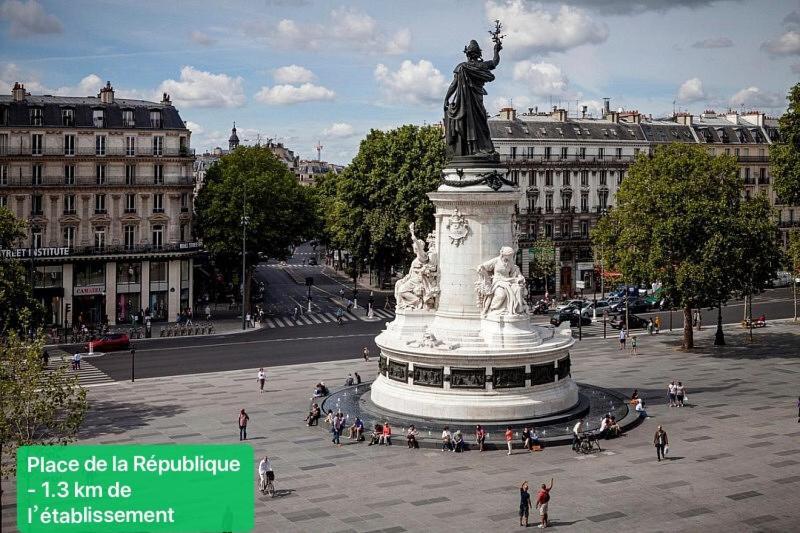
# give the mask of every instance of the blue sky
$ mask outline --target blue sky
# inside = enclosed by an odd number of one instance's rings
[[[573,112],[584,103],[597,114],[603,96],[612,98],[612,105],[663,117],[676,109],[697,112],[707,109],[760,109],[777,116],[784,108],[786,91],[800,77],[800,5],[797,0],[541,0],[427,0],[333,2],[289,0],[215,1],[58,1],[0,0],[0,91],[21,80],[33,94],[95,95],[106,79],[113,83],[118,95],[151,99],[167,90],[193,131],[192,145],[200,151],[226,145],[231,123],[236,121],[242,140],[277,138],[305,158],[315,157],[314,145],[320,140],[325,160],[348,163],[368,129],[438,122],[443,94],[466,43],[475,37],[487,52],[491,46],[487,32],[496,17],[504,21],[506,37],[496,81],[488,86],[487,108],[491,114],[510,101],[519,109],[560,104]]]

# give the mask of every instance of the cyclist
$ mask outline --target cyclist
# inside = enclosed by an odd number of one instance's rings
[[[272,482],[274,479],[274,472],[271,463],[266,454],[259,464],[258,471],[260,478],[260,487],[262,491],[265,490],[268,481]]]
[[[337,322],[340,326],[343,325],[343,315],[344,313],[342,308],[338,307],[336,311],[336,314]]]

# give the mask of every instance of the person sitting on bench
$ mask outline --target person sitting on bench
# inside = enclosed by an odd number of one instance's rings
[[[379,424],[375,424],[372,433],[371,433],[369,446],[378,444],[381,437],[383,433],[383,426]]]
[[[363,433],[364,429],[363,422],[359,417],[356,417],[354,423],[350,426],[349,431],[349,439],[355,439],[359,441],[363,440]]]
[[[317,403],[313,403],[311,410],[305,420],[307,421],[308,426],[318,425],[318,421],[320,417],[321,411]]]

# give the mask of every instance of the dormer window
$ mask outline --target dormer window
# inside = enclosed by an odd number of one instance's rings
[[[74,127],[74,109],[61,109],[62,122],[62,126],[69,127]]]
[[[135,127],[135,123],[134,112],[133,110],[122,110],[123,127],[127,128],[131,128]]]
[[[151,128],[161,129],[162,123],[161,111],[157,110],[150,110],[150,124]]]
[[[104,111],[101,109],[93,109],[93,126],[97,128],[104,128]]]
[[[30,108],[30,125],[37,126],[41,126],[43,123],[43,110],[40,108]]]

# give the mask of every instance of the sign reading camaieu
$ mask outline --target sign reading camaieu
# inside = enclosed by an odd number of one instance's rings
[[[24,259],[40,257],[65,257],[70,255],[70,248],[66,247],[49,247],[45,248],[28,248],[6,249],[0,249],[0,258],[13,258]]]

